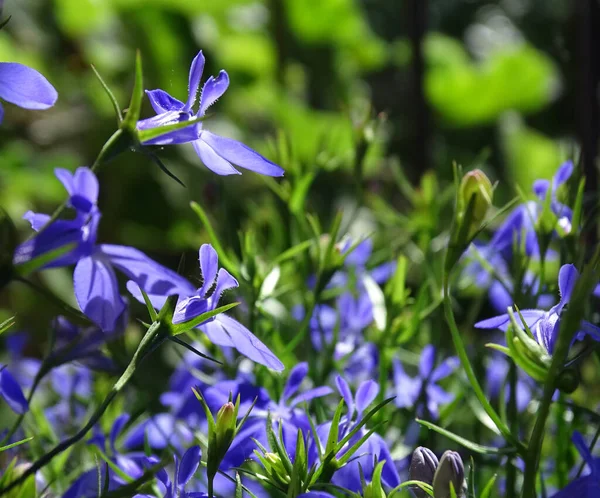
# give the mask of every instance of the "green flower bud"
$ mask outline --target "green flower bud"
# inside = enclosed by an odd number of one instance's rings
[[[222,406],[217,413],[216,419],[212,430],[209,430],[209,442],[207,454],[207,470],[210,475],[215,475],[221,462],[231,445],[236,434],[237,408],[230,400]]]
[[[469,224],[468,234],[471,235],[478,229],[487,214],[488,208],[492,205],[493,193],[493,188],[491,183],[487,176],[480,170],[476,169],[465,174],[462,179],[459,189],[458,200],[458,212],[463,221]],[[472,206],[467,220],[464,218],[472,201]]]
[[[451,498],[450,485],[452,485],[456,494],[457,498],[464,496],[463,487],[465,485],[464,466],[460,455],[456,452],[448,450],[443,454],[434,476],[433,483],[433,488],[434,498]]]

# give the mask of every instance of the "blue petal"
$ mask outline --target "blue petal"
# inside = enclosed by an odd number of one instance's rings
[[[204,297],[198,296],[192,296],[185,298],[180,298],[176,306],[173,314],[172,323],[177,324],[189,321],[209,311],[208,301]]]
[[[198,139],[198,124],[196,123],[181,129],[163,134],[155,138],[144,141],[142,145],[157,145],[180,144],[191,142]],[[138,121],[136,125],[138,130],[144,130],[153,129],[172,124],[188,121],[192,118],[191,114],[175,111],[169,111],[150,118]]]
[[[185,452],[181,460],[177,476],[178,485],[181,489],[192,477],[198,468],[200,462],[201,450],[199,446],[193,446]]]
[[[1,104],[0,102],[0,125],[3,121],[4,113],[4,109],[2,105]]]
[[[343,379],[340,375],[336,375],[335,382],[337,387],[340,394],[344,400],[347,406],[348,412],[348,417],[352,419],[355,409],[353,396],[349,386],[345,379]]]
[[[242,174],[237,170],[230,163],[218,154],[206,143],[201,139],[197,139],[192,144],[202,163],[209,169],[218,175],[225,176],[235,174]]]
[[[257,152],[248,147],[242,143],[232,139],[221,137],[205,130],[201,134],[201,139],[206,143],[220,156],[236,166],[269,176],[283,176],[284,172],[282,168],[265,158]]]
[[[41,269],[64,266],[76,263],[81,255],[79,251],[82,240],[82,227],[79,221],[73,220],[56,220],[33,238],[24,242],[16,248],[13,258],[13,264],[18,265],[23,264],[41,255],[71,244],[75,246],[73,250],[49,263],[40,268]],[[31,222],[38,225],[42,219],[37,217]]]
[[[146,94],[153,108],[157,114],[165,113],[171,111],[175,111],[179,112],[183,109],[184,105],[183,103],[166,92],[160,89],[154,90],[146,90]]]
[[[356,403],[357,411],[359,415],[363,413],[366,408],[372,403],[377,396],[379,392],[379,386],[374,380],[369,380],[362,383],[357,390],[356,395]]]
[[[555,190],[569,179],[573,172],[574,166],[572,161],[566,161],[563,165],[562,164],[556,173],[553,178],[553,189]]]
[[[311,401],[311,400],[331,394],[333,391],[330,387],[326,386],[321,386],[306,391],[293,398],[289,402],[289,407],[295,407],[296,405]]]
[[[357,244],[351,252],[347,252],[351,247],[351,240],[347,250],[342,251],[346,256],[344,263],[351,266],[357,266],[364,267],[368,261],[371,255],[373,247],[372,239],[368,238]]]
[[[82,311],[103,330],[109,332],[114,330],[117,320],[126,306],[119,292],[116,277],[108,261],[101,255],[93,255],[81,259],[77,264],[73,275],[75,296]]]
[[[306,377],[308,373],[308,363],[302,362],[297,365],[292,369],[290,373],[287,381],[284,388],[282,399],[284,402],[286,401],[297,392],[302,382]]]
[[[222,267],[217,274],[217,282],[215,290],[213,295],[214,295],[216,299],[216,304],[218,302],[225,291],[238,287],[239,285],[238,281],[226,270]]]
[[[50,220],[51,216],[46,214],[40,213],[35,213],[31,211],[28,211],[23,215],[23,219],[27,220],[31,225],[32,229],[37,232],[41,230]]]
[[[510,324],[511,322],[509,314],[504,314],[499,316],[487,319],[476,323],[474,326],[481,329],[499,329],[505,332]],[[531,329],[547,312],[540,310],[530,310],[521,310],[520,312],[525,323]],[[515,316],[518,320],[519,316],[516,313]]]
[[[256,362],[277,371],[282,371],[284,366],[278,358],[259,340],[246,328],[240,323],[224,314],[216,315],[214,320],[203,325],[200,328],[209,338],[213,343],[218,344],[225,339],[239,352],[243,355]]]
[[[79,211],[86,213],[90,212],[93,206],[97,204],[99,189],[99,184],[96,176],[89,168],[83,167],[79,167],[74,174],[67,170],[62,168],[55,169],[55,174],[64,186],[70,197],[69,201],[70,205]]]
[[[460,364],[460,360],[456,357],[450,357],[444,361],[437,367],[433,371],[430,377],[430,381],[434,383],[446,377],[452,373]]]
[[[116,452],[115,448],[115,444],[117,439],[130,418],[129,414],[122,414],[116,418],[113,424],[111,429],[109,438],[112,451]]]
[[[203,280],[203,284],[198,293],[202,296],[206,295],[209,289],[215,284],[218,268],[218,255],[214,248],[209,244],[204,244],[200,247],[199,254],[199,260],[201,275]]]
[[[218,100],[226,91],[229,85],[229,78],[227,73],[222,69],[216,79],[212,75],[206,82],[202,90],[200,110],[199,111],[199,116],[203,116],[206,110]]]
[[[202,51],[200,51],[193,60],[190,69],[188,87],[188,98],[184,107],[183,111],[190,111],[195,103],[197,96],[200,80],[204,69],[205,61]]]
[[[428,378],[433,369],[434,365],[435,357],[435,347],[431,345],[428,345],[423,348],[420,358],[419,365],[419,375],[424,379]]]
[[[0,365],[0,396],[2,396],[12,410],[17,414],[21,415],[27,412],[29,408],[27,401],[19,385],[11,373]]]
[[[0,65],[0,98],[26,109],[46,109],[54,105],[57,99],[58,95],[54,88],[43,75],[33,69],[18,63],[2,62]]]
[[[149,294],[164,295],[166,296],[175,294],[189,296],[195,294],[195,288],[184,278],[173,271],[161,265],[147,256],[139,250],[126,246],[103,244],[100,248],[101,253],[107,256],[112,264],[120,271],[135,282]]]
[[[557,307],[557,312],[560,313],[560,310],[570,301],[571,295],[577,280],[579,277],[579,272],[573,264],[566,264],[561,267],[559,272],[558,283],[560,295],[560,301]]]
[[[136,283],[132,281],[128,281],[126,285],[127,289],[138,302],[145,304],[144,298],[140,290],[140,286]],[[156,310],[160,310],[164,305],[168,297],[164,295],[150,294],[146,293],[152,305]]]
[[[548,191],[550,187],[550,181],[545,179],[536,180],[533,185],[533,190],[536,195],[540,200],[544,200]]]

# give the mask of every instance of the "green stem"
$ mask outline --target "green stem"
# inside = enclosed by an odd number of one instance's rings
[[[156,340],[164,330],[160,322],[155,322],[148,330],[140,342],[137,349],[125,371],[117,381],[102,403],[96,410],[85,425],[76,434],[60,443],[42,457],[35,462],[18,478],[0,490],[0,497],[26,481],[28,477],[34,474],[45,466],[58,455],[81,440],[94,426],[102,416],[115,397],[121,392],[145,357],[147,352],[151,351],[154,347]]]
[[[576,330],[571,333],[559,333],[555,349],[553,353],[552,360],[544,386],[542,398],[537,413],[535,424],[529,441],[528,450],[525,460],[525,470],[522,494],[523,498],[536,498],[536,481],[542,446],[545,434],[545,428],[547,419],[549,415],[552,402],[552,398],[556,389],[556,381],[562,370],[568,355],[572,338]]]
[[[469,359],[457,325],[455,319],[451,301],[450,288],[448,278],[448,273],[445,274],[443,283],[444,295],[444,308],[445,314],[451,333],[454,345],[466,375],[473,390],[480,404],[503,436],[505,440],[515,447],[520,454],[524,455],[526,452],[526,447],[510,430],[493,408],[487,398],[477,379]],[[449,272],[449,269],[445,271]]]

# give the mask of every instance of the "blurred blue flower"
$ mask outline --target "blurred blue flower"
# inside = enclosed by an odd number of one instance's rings
[[[436,348],[428,344],[422,351],[420,359],[417,377],[411,377],[406,374],[398,357],[393,358],[393,380],[394,384],[392,392],[395,396],[395,404],[400,408],[411,408],[416,406],[417,414],[421,417],[425,406],[432,418],[437,419],[439,415],[439,406],[450,402],[454,399],[454,395],[445,391],[437,383],[452,373],[459,365],[458,357],[449,357],[436,367],[435,362]],[[423,403],[416,404],[421,398]]]
[[[63,184],[69,194],[68,205],[77,212],[73,220],[56,220],[45,226],[51,220],[48,215],[29,212],[24,216],[38,233],[35,237],[23,243],[16,249],[13,261],[15,265],[22,264],[40,255],[70,244],[76,246],[70,251],[42,268],[47,268],[76,264],[73,276],[75,296],[82,311],[105,332],[114,331],[118,321],[126,308],[126,303],[120,294],[114,268],[119,270],[149,293],[159,293],[166,295],[185,293],[190,287],[188,282],[176,273],[155,262],[140,251],[131,247],[107,244],[96,244],[97,229],[101,216],[97,206],[98,192],[98,180],[90,169],[81,167],[73,174],[66,170],[56,169],[56,175]]]
[[[203,122],[147,141],[143,145],[179,144],[191,142],[196,152],[206,167],[220,175],[241,174],[233,165],[269,176],[283,176],[283,169],[239,141],[219,136],[203,128]],[[198,110],[194,112],[201,77],[203,72],[205,60],[201,50],[192,62],[189,75],[188,97],[185,104],[161,89],[147,91],[150,102],[158,116],[139,121],[136,126],[140,131],[185,121],[204,116],[207,109],[223,95],[229,86],[229,76],[223,69],[216,78],[212,76],[207,80],[202,88]]]
[[[575,431],[572,437],[573,442],[583,459],[589,468],[590,472],[586,475],[577,478],[560,491],[553,495],[552,498],[595,498],[599,496],[600,484],[600,458],[593,457],[583,437],[579,432]]]
[[[196,289],[188,282],[178,277],[177,286],[179,297],[173,316],[173,323],[180,323],[188,321],[202,314],[217,308],[222,294],[227,290],[238,287],[238,282],[227,270],[218,268],[218,256],[211,244],[203,244],[199,251],[199,259],[202,282],[201,288]],[[234,348],[243,355],[258,363],[277,371],[283,370],[284,366],[277,357],[242,324],[225,314],[221,313],[198,326],[208,337],[212,343],[221,346]],[[162,308],[169,294],[173,293],[171,288],[167,288],[165,293],[161,293],[159,288],[148,292],[152,305],[158,309]],[[136,299],[143,303],[143,297],[137,286],[133,282],[128,282],[127,286],[129,290]]]
[[[11,62],[0,62],[0,98],[25,109],[38,110],[46,109],[53,106],[58,97],[57,92],[44,76],[37,71],[22,64]],[[4,114],[4,109],[0,103],[0,123],[2,122]]]
[[[193,446],[187,450],[180,459],[174,454],[174,465],[173,479],[170,478],[166,470],[162,470],[157,473],[157,478],[165,486],[165,493],[163,498],[208,498],[208,495],[202,491],[186,491],[185,489],[198,469],[201,457],[201,451],[199,446]]]
[[[563,310],[569,303],[573,289],[580,275],[574,265],[568,264],[562,266],[559,272],[558,283],[560,298],[559,302],[547,311],[539,309],[530,309],[520,310],[523,324],[528,326],[536,341],[545,348],[548,354],[552,355],[560,324],[560,318]],[[499,329],[506,332],[511,323],[510,314],[504,314],[475,323],[475,328],[488,329]],[[573,340],[582,340],[584,336],[588,335],[596,341],[600,341],[600,328],[582,319],[579,332]],[[519,320],[518,314],[514,316]]]
[[[507,381],[509,370],[509,365],[506,357],[498,353],[491,355],[486,369],[487,391],[490,397],[498,397],[504,385],[504,401],[507,403],[511,395],[511,387]],[[535,383],[531,377],[524,375],[521,370],[517,370],[516,397],[516,403],[518,412],[524,411],[527,407],[532,398],[532,394],[535,388]]]
[[[0,395],[6,402],[13,412],[21,415],[28,411],[29,407],[28,403],[19,384],[15,378],[7,368],[7,366],[0,363]]]

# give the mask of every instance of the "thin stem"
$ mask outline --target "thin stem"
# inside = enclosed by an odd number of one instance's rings
[[[455,348],[460,359],[463,368],[471,386],[480,404],[508,443],[514,446],[521,455],[525,455],[527,450],[525,446],[510,430],[493,408],[482,389],[478,381],[469,359],[456,322],[452,308],[449,284],[447,273],[444,277],[443,290],[444,288],[444,308],[445,314],[451,333]]]
[[[535,424],[530,438],[527,455],[525,459],[525,471],[523,489],[522,493],[523,498],[536,498],[536,482],[537,474],[545,432],[546,421],[550,412],[552,402],[552,398],[556,389],[556,381],[563,368],[565,362],[567,358],[573,334],[559,333],[552,360],[544,386],[542,398],[537,413]]]
[[[155,322],[148,330],[140,342],[137,349],[125,371],[117,381],[102,403],[96,410],[85,425],[73,436],[64,440],[35,462],[18,478],[0,490],[0,496],[23,483],[29,477],[45,466],[58,455],[81,440],[94,426],[102,416],[115,397],[121,392],[132,376],[147,354],[154,346],[154,342],[161,334],[164,330],[160,322]]]

